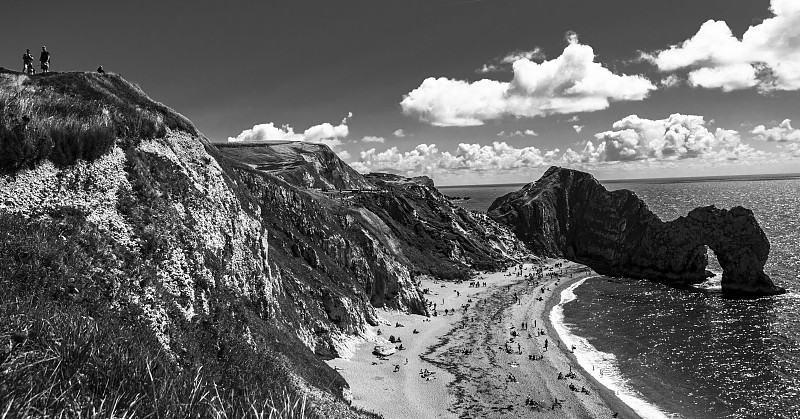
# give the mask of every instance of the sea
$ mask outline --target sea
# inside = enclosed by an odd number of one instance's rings
[[[562,292],[560,302],[549,315],[562,340],[569,346],[576,345],[575,354],[582,366],[644,418],[800,418],[800,175],[778,176],[715,177],[602,182],[609,190],[628,189],[633,191],[663,220],[672,220],[699,206],[714,205],[722,209],[740,205],[752,210],[771,243],[770,255],[764,270],[775,283],[788,289],[788,294],[748,300],[726,299],[721,292],[721,269],[711,250],[709,269],[717,275],[694,289],[678,289],[645,280],[596,276],[576,283]],[[519,189],[522,185],[487,185],[483,186],[440,187],[441,192],[452,197],[471,197],[458,203],[469,210],[486,211],[495,198]]]

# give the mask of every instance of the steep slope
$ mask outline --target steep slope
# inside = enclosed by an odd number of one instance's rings
[[[778,294],[786,291],[775,285],[763,271],[769,252],[769,243],[751,211],[741,207],[725,210],[710,207],[698,208],[672,222],[662,222],[632,191],[624,190],[609,192],[590,174],[551,166],[539,180],[496,200],[489,209],[490,217],[513,228],[517,235],[539,254],[561,256],[590,266],[599,273],[649,279],[680,285],[703,282],[707,277],[707,245],[714,251],[723,269],[722,287],[725,294],[753,296]]]
[[[5,323],[0,333],[5,339],[33,328],[45,300],[48,312],[70,313],[69,322],[85,319],[104,336],[115,335],[103,325],[123,324],[139,331],[128,346],[140,348],[144,359],[161,359],[162,371],[196,371],[206,385],[224,390],[234,399],[263,400],[287,390],[292,397],[308,396],[311,415],[345,417],[361,415],[343,403],[348,384],[319,357],[334,356],[340,338],[362,331],[366,323],[375,320],[373,304],[424,313],[420,295],[411,282],[409,271],[383,243],[374,228],[336,206],[321,205],[309,193],[268,174],[249,175],[219,153],[185,118],[148,98],[142,91],[115,75],[71,73],[29,77],[9,71],[0,73],[0,148],[4,152],[0,180],[0,215],[4,224],[21,227],[3,236],[1,282],[6,293],[0,307],[3,317],[23,320]],[[129,384],[123,380],[86,395],[69,385],[64,400],[74,396],[74,408],[86,412],[99,408],[112,389]],[[23,407],[21,389],[4,388],[0,401],[14,410],[36,409],[55,412],[63,410],[45,398]],[[33,339],[13,347],[1,357],[7,365],[17,365],[45,344]],[[43,237],[51,238],[41,245],[68,249],[83,256],[75,260],[59,256],[59,252],[20,251]],[[158,410],[161,400],[145,393],[130,409],[139,415]],[[4,382],[10,382],[24,370],[0,369]],[[225,411],[247,410],[247,406],[219,403]],[[116,353],[99,351],[104,360]],[[31,300],[27,306],[13,302]],[[137,376],[136,370],[121,375]]]
[[[248,165],[255,169],[272,174],[294,185],[306,188],[313,188],[327,190],[340,189],[369,189],[374,187],[357,172],[342,161],[338,157],[331,149],[324,145],[302,142],[270,142],[257,143],[239,143],[233,142],[214,144],[225,156]]]
[[[353,170],[325,146],[305,144],[214,146],[184,117],[147,97],[139,88],[112,74],[62,73],[28,76],[0,69],[0,287],[0,340],[15,343],[0,350],[0,408],[23,412],[97,412],[115,416],[155,414],[166,417],[239,415],[284,392],[291,401],[307,397],[311,417],[369,417],[347,406],[347,383],[321,360],[337,355],[342,340],[376,321],[375,306],[426,314],[426,309],[413,277],[422,274],[462,278],[471,270],[501,267],[520,252],[520,244],[507,244],[508,232],[490,220],[473,217],[441,196],[431,183],[396,179],[379,187]],[[42,366],[32,377],[27,362]],[[51,385],[56,385],[61,398],[53,399]],[[161,392],[152,391],[156,379]],[[185,410],[173,409],[177,400]]]

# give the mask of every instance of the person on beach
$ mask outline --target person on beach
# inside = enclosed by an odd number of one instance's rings
[[[548,349],[548,339],[545,339],[544,347],[544,351],[547,351]]]
[[[42,51],[40,55],[40,61],[41,69],[43,73],[48,73],[49,71],[50,59],[50,53],[51,52],[47,51],[46,46],[42,46]]]
[[[30,75],[35,74],[35,70],[33,66],[34,57],[30,54],[30,49],[26,49],[26,53],[23,56],[23,61],[24,65],[23,69],[23,73]]]

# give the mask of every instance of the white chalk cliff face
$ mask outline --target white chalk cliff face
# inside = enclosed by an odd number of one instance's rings
[[[19,161],[0,159],[0,214],[17,217],[21,223],[69,218],[94,227],[114,247],[95,251],[111,254],[112,268],[97,269],[94,277],[113,290],[103,303],[115,310],[133,313],[177,365],[209,362],[221,365],[234,354],[232,347],[260,354],[290,379],[285,385],[307,390],[336,417],[358,416],[335,400],[346,393],[347,383],[320,360],[337,355],[339,343],[377,321],[376,306],[423,314],[427,311],[414,281],[415,274],[465,278],[472,269],[502,268],[521,248],[500,225],[474,218],[441,196],[431,184],[398,178],[379,195],[363,194],[343,202],[311,188],[371,189],[375,184],[351,169],[323,144],[258,151],[251,148],[216,148],[179,114],[153,101],[119,76],[75,73],[33,79],[14,73],[2,73],[0,87],[35,96],[47,92],[55,99],[79,104],[99,103],[98,120],[102,129],[112,127],[113,137],[103,139],[106,149],[69,159],[53,157],[57,147],[90,148],[90,138],[78,135],[65,145],[57,138],[20,148]],[[28,134],[39,121],[34,113],[32,120],[5,115],[10,124],[0,147],[16,147],[15,142],[40,141]],[[133,115],[134,126],[142,114],[154,122],[151,131],[139,136],[140,128],[126,124],[125,115]],[[297,162],[281,170],[281,162]],[[78,240],[66,232],[64,241]],[[260,160],[269,153],[269,164]],[[47,118],[68,118],[57,114]]]

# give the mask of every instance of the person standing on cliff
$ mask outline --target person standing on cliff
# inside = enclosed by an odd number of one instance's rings
[[[43,73],[48,73],[49,71],[50,59],[50,53],[51,52],[47,51],[46,46],[42,46],[42,51],[40,55],[40,60],[41,68]]]
[[[23,56],[23,61],[24,65],[23,70],[24,73],[29,75],[35,73],[35,68],[34,70],[33,63],[34,59],[30,52],[30,49],[26,49],[26,53]]]

